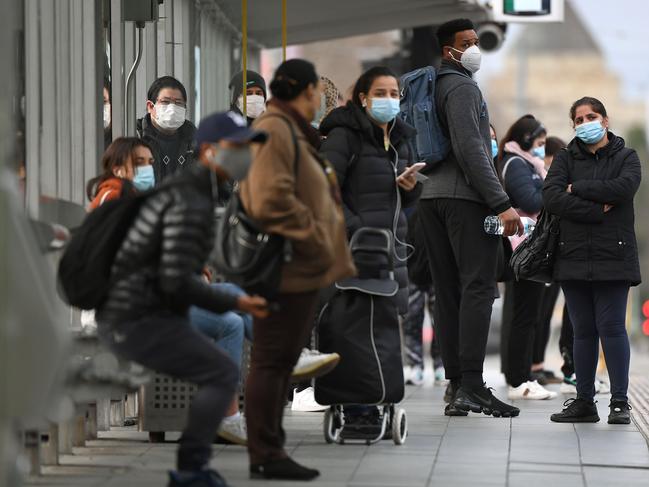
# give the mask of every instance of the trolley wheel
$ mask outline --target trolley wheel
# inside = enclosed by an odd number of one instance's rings
[[[403,445],[406,440],[408,432],[408,426],[406,413],[404,409],[396,409],[392,419],[392,439],[396,445]]]
[[[149,432],[149,442],[152,443],[163,443],[165,440],[165,432],[163,431],[153,431]]]
[[[324,431],[324,435],[325,441],[329,444],[335,443],[340,441],[340,434],[342,427],[340,415],[338,411],[333,406],[325,411],[323,427]]]

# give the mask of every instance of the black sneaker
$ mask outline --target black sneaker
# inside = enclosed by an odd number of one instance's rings
[[[468,416],[468,412],[458,409],[453,403],[458,391],[460,387],[460,382],[456,380],[451,380],[447,386],[444,397],[444,401],[447,403],[445,407],[444,414],[447,416]]]
[[[460,388],[453,403],[456,408],[466,412],[471,411],[477,413],[481,412],[487,415],[491,415],[495,417],[514,417],[519,416],[520,410],[497,399],[493,394],[491,389],[484,386],[475,390],[463,387]]]
[[[445,416],[468,416],[468,412],[457,408],[453,403],[450,403],[445,406],[445,408],[444,412]]]
[[[189,472],[183,472],[173,471],[169,472],[169,480],[168,487],[228,487],[228,485],[221,475],[217,472],[213,470],[199,470],[201,471]]]
[[[262,464],[250,465],[250,479],[271,479],[294,480],[312,480],[320,475],[319,471],[302,466],[290,458],[286,458],[269,462]]]
[[[608,424],[630,424],[631,420],[630,415],[630,411],[632,408],[628,402],[624,401],[617,401],[611,400],[609,407],[610,411],[608,418]]]
[[[550,421],[562,423],[596,423],[600,420],[595,402],[591,401],[590,402],[580,398],[574,399],[571,398],[564,402],[565,407],[562,412],[551,415]]]
[[[536,380],[540,385],[545,386],[549,384],[560,384],[563,380],[556,376],[553,371],[544,369],[544,370],[535,371],[531,372],[531,379],[532,381]]]
[[[460,381],[452,378],[449,382],[445,391],[444,397],[443,399],[445,403],[450,404],[453,402],[456,395],[460,387]]]

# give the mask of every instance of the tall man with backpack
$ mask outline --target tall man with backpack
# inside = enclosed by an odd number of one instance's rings
[[[481,60],[477,34],[471,21],[467,19],[457,19],[441,25],[436,33],[443,53],[440,71],[427,68],[430,92],[419,105],[432,113],[430,117],[414,117],[418,132],[415,150],[418,157],[428,162],[427,177],[419,205],[419,213],[434,282],[438,283],[434,320],[440,344],[446,375],[450,381],[446,393],[446,415],[466,416],[469,410],[504,417],[518,416],[520,410],[496,399],[484,383],[482,374],[491,315],[496,286],[496,266],[499,238],[485,233],[483,226],[486,216],[497,214],[505,226],[505,236],[523,231],[522,224],[499,181],[492,158],[489,118],[486,102],[472,75],[479,69]],[[417,106],[417,101],[405,96],[401,109]],[[417,119],[428,122],[428,137],[422,137],[422,127],[417,125]]]

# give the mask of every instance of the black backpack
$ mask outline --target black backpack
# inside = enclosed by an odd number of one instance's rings
[[[113,281],[111,271],[116,255],[144,201],[156,190],[136,194],[123,192],[120,198],[107,201],[87,215],[82,224],[74,233],[66,248],[59,265],[58,272],[59,294],[69,305],[85,310],[95,309],[102,304]]]

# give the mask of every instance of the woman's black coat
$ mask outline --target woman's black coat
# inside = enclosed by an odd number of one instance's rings
[[[415,129],[398,119],[391,123],[390,139],[391,147],[385,151],[383,140],[383,131],[369,119],[365,112],[352,103],[335,110],[320,124],[320,132],[326,137],[320,150],[335,168],[341,189],[346,223],[349,237],[363,226],[388,229],[396,234],[395,276],[399,284],[397,303],[401,314],[407,313],[408,293],[407,258],[409,253],[405,244],[407,233],[407,221],[402,209],[414,205],[421,194],[421,183],[409,192],[399,189],[395,178],[409,165],[410,151],[406,142],[416,134]]]
[[[567,148],[556,155],[545,182],[543,193],[545,209],[561,218],[558,256],[555,267],[555,279],[559,281],[572,280],[597,281],[625,281],[633,285],[639,284],[641,280],[634,226],[634,208],[633,199],[641,180],[641,165],[636,151],[626,147],[623,139],[609,132],[609,143],[593,155],[579,139],[573,139]],[[605,203],[614,207],[608,212],[603,211]],[[572,183],[572,191],[567,193],[567,188]]]

